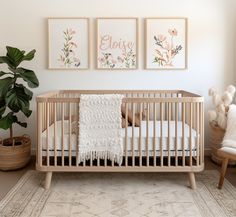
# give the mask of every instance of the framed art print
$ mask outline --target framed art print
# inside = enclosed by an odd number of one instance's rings
[[[137,69],[138,65],[138,59],[137,55],[138,51],[138,18],[97,18],[97,69]]]
[[[89,69],[89,18],[48,18],[48,55],[49,59],[48,63],[49,69]]]
[[[146,53],[145,68],[148,69],[154,69],[158,70],[169,69],[187,69],[187,18],[146,18],[145,22]]]

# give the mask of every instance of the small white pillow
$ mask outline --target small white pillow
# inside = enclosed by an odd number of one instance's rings
[[[223,147],[229,147],[236,148],[236,105],[233,104],[229,106],[229,110],[227,116],[227,123],[226,132],[222,143]]]

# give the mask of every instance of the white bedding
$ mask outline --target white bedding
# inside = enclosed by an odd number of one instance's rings
[[[161,142],[160,127],[160,121],[156,121],[156,137],[153,139],[154,131],[153,121],[149,121],[148,128],[148,138],[146,137],[147,133],[146,127],[147,123],[146,121],[142,121],[141,126],[141,149],[142,155],[146,156],[147,146],[150,157],[153,152],[153,143],[155,138],[156,154],[157,156],[160,155],[160,146],[162,142],[162,152],[164,156],[168,154],[168,122],[163,120],[162,129],[162,140]],[[127,152],[129,156],[132,152],[132,145],[133,143],[134,150],[135,156],[140,152],[139,147],[139,127],[134,127],[134,139],[132,139],[132,127],[127,127]],[[174,155],[176,150],[175,143],[176,138],[175,133],[175,121],[170,121],[170,128],[169,149],[172,155]],[[59,156],[62,149],[62,142],[61,121],[57,121],[56,126],[56,148]],[[182,122],[178,121],[177,124],[177,151],[178,155],[182,155],[183,148],[182,147]],[[63,151],[68,152],[70,143],[69,138],[69,130],[68,121],[64,121],[64,146]],[[184,141],[185,145],[184,146],[185,155],[188,156],[190,149],[189,125],[184,124],[184,129],[185,134]],[[53,155],[54,149],[54,123],[49,128],[49,133],[48,142],[49,146],[50,154]],[[193,128],[191,132],[192,136],[192,147],[193,157],[196,153],[197,137],[197,133]],[[71,134],[71,150],[75,155],[77,142],[77,137],[75,134]],[[41,134],[43,150],[46,151],[47,149],[47,134],[46,130]],[[123,146],[125,151],[126,142],[125,135],[125,128],[122,128]]]

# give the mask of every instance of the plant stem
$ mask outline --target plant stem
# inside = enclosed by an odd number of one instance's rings
[[[11,125],[10,130],[10,139],[13,140],[13,129]]]

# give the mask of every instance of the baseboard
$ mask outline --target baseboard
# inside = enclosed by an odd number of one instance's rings
[[[205,156],[211,156],[211,148],[205,148],[204,153]]]
[[[205,156],[211,156],[211,149],[209,148],[205,148],[205,153],[204,151]],[[37,149],[33,148],[31,150],[31,155],[34,156],[36,155],[36,150]]]

